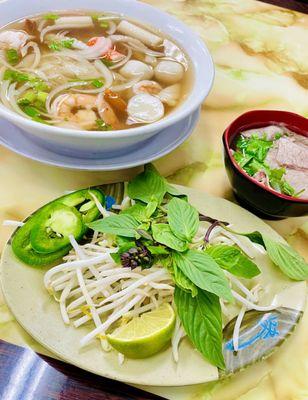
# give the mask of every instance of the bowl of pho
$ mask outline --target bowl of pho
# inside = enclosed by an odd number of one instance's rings
[[[49,0],[39,3],[32,3],[30,9],[22,0],[10,0],[1,5],[0,26],[0,116],[16,125],[39,144],[59,153],[82,157],[91,157],[124,153],[133,149],[149,138],[188,116],[199,107],[210,91],[214,76],[213,60],[202,40],[180,21],[148,5],[133,1],[92,1],[89,9],[84,9],[84,2],[77,0],[71,10],[71,2],[65,0],[58,4]]]

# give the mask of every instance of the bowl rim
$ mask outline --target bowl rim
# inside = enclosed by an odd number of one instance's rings
[[[193,69],[193,81],[190,92],[183,102],[174,110],[168,115],[156,122],[128,129],[107,131],[96,131],[80,130],[58,127],[44,124],[31,120],[8,109],[2,104],[0,104],[0,115],[13,123],[18,123],[20,127],[24,126],[35,129],[38,127],[47,133],[50,133],[56,136],[78,137],[96,139],[104,138],[108,139],[119,138],[125,138],[133,136],[138,137],[154,131],[158,132],[193,113],[204,100],[210,92],[213,86],[215,77],[215,69],[213,59],[208,48],[200,36],[184,23],[168,13],[150,5],[136,0],[133,0],[134,7],[136,7],[153,10],[156,15],[161,15],[168,19],[170,23],[186,32],[194,39],[194,43],[200,50],[199,54],[203,61],[198,63],[188,55]],[[197,73],[201,71],[205,63],[208,68],[208,77],[206,85],[198,85],[196,77]],[[164,33],[164,29],[157,27],[154,19],[150,24]],[[199,90],[199,96],[192,96],[197,86]],[[188,45],[179,44],[187,54],[187,49]],[[87,8],[78,8],[78,10],[89,11]],[[64,11],[64,9],[55,9],[55,11]],[[74,9],[66,7],[65,10]],[[123,12],[123,16],[128,15]],[[178,39],[174,39],[177,44]],[[167,34],[172,37],[174,36]]]
[[[273,113],[280,114],[289,115],[295,119],[308,120],[304,117],[300,115],[293,112],[278,110],[253,110],[244,113],[239,116],[231,122],[225,130],[223,134],[223,143],[227,153],[228,157],[231,162],[233,167],[246,179],[255,185],[267,192],[282,200],[290,201],[295,203],[308,204],[308,199],[303,199],[297,198],[277,192],[273,189],[263,185],[254,179],[249,175],[237,164],[232,155],[231,150],[229,143],[230,137],[233,132],[233,127],[236,122],[241,118],[245,116],[253,117],[251,121],[252,126],[254,122],[256,123],[259,121],[255,118],[260,112],[265,113]],[[269,123],[273,123],[273,119],[269,119]],[[280,122],[275,120],[278,124]],[[308,131],[307,136],[308,138]]]

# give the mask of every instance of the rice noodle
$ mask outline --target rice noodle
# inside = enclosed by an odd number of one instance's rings
[[[72,24],[67,24],[51,25],[46,27],[41,30],[40,36],[40,40],[43,44],[44,41],[44,38],[47,33],[57,30],[74,29],[80,29],[84,27],[78,24],[70,23]]]
[[[115,34],[117,35],[110,35],[110,38],[114,44],[115,43],[121,42],[125,43],[134,50],[138,51],[145,54],[156,57],[161,57],[165,56],[165,53],[152,50],[145,46],[140,40],[124,35],[119,35]]]
[[[109,20],[109,27],[107,31],[106,31],[108,35],[112,35],[116,32],[117,26],[112,20]]]
[[[123,91],[129,89],[141,80],[141,79],[140,75],[139,77],[133,79],[122,84],[112,86],[111,89],[112,91],[117,92]]]
[[[247,308],[252,309],[258,311],[270,311],[275,309],[279,307],[278,305],[260,306],[253,303],[247,299],[243,297],[233,290],[232,289],[232,293],[235,299],[239,302],[246,306]]]
[[[30,48],[32,48],[34,53],[34,59],[33,64],[28,68],[34,69],[39,65],[41,58],[41,53],[37,43],[33,42],[28,42],[21,50],[21,54],[24,58]]]

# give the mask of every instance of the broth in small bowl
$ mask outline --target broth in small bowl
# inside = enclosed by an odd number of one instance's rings
[[[130,3],[116,1],[111,5],[106,1],[94,1],[92,5],[102,7],[104,11],[90,10],[73,10],[50,11],[46,1],[43,7],[33,7],[33,15],[19,18],[20,11],[9,9],[15,21],[7,24],[0,31],[0,114],[32,135],[42,144],[60,152],[85,156],[87,152],[124,151],[152,136],[172,124],[186,117],[198,108],[211,88],[214,70],[211,58],[201,40],[180,22],[150,6],[134,1]],[[20,0],[12,0],[18,7]],[[176,31],[177,41],[171,36]],[[198,84],[203,77],[203,85]]]
[[[293,113],[283,111],[255,110],[243,114],[230,124],[224,133],[223,140],[225,155],[225,163],[228,175],[235,194],[240,203],[262,217],[273,219],[304,215],[308,212],[308,120],[303,117]]]

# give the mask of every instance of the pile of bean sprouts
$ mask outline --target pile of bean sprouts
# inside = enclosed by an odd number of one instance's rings
[[[91,321],[94,325],[93,330],[89,324],[89,332],[80,340],[80,345],[85,346],[99,337],[103,350],[107,351],[111,349],[105,338],[107,331],[130,321],[133,317],[137,317],[144,313],[155,309],[164,303],[168,303],[174,307],[173,299],[174,285],[172,277],[165,267],[159,265],[155,265],[148,269],[143,270],[139,267],[134,269],[126,268],[114,262],[111,254],[118,250],[110,235],[94,232],[92,239],[86,244],[79,245],[72,236],[70,240],[73,248],[60,265],[55,266],[44,275],[44,284],[46,288],[59,304],[61,315],[65,324],[72,324],[76,329]],[[234,349],[238,351],[239,332],[246,310],[270,311],[278,306],[258,306],[259,296],[262,289],[259,283],[249,290],[241,280],[224,270],[229,281],[236,304],[240,310],[236,320],[233,337]],[[209,238],[209,244],[220,244],[237,245],[248,257],[253,258],[257,251],[264,254],[265,250],[261,246],[242,239],[219,226],[211,230]],[[179,346],[182,339],[186,336],[178,317],[171,342],[174,361],[179,362]],[[196,249],[202,248],[204,236],[208,230],[210,223],[202,223],[192,245]],[[232,320],[227,301],[220,300],[224,317],[226,321]],[[107,210],[97,202],[102,215],[106,218],[114,213]],[[131,201],[126,197],[120,206],[113,206],[117,210],[128,207]],[[119,362],[123,363],[124,357],[119,354]]]

